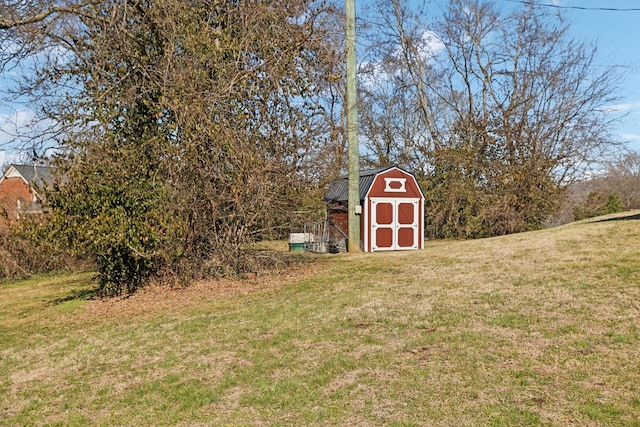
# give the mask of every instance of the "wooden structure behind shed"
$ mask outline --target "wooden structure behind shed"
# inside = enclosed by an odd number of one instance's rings
[[[384,168],[360,170],[360,202],[362,207],[361,228],[361,250],[368,252],[387,250],[414,250],[423,248],[424,220],[424,196],[414,176],[398,167],[393,166]],[[348,176],[341,176],[333,182],[325,198],[327,206],[327,220],[346,235],[348,231]]]

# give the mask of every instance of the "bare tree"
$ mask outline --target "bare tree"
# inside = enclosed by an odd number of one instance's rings
[[[609,191],[614,192],[621,197],[624,206],[630,209],[640,209],[640,152],[634,151],[629,151],[618,156],[618,158],[608,163],[606,176],[604,178],[604,184]]]
[[[435,55],[433,39],[424,24],[425,16],[411,9],[405,1],[376,2],[376,7],[368,11],[361,31],[366,46],[364,60],[359,70],[361,101],[361,131],[363,139],[365,162],[371,165],[398,164],[416,171],[423,171],[430,155],[438,143],[440,127],[436,121],[442,116],[434,112],[441,110],[438,100],[430,96],[428,88],[438,77],[431,63]]]
[[[610,70],[593,67],[598,52],[594,47],[571,39],[562,17],[532,3],[516,9],[503,10],[494,2],[482,0],[450,0],[442,16],[429,21],[411,13],[405,1],[379,2],[380,20],[384,22],[383,39],[376,42],[376,46],[387,46],[386,53],[381,59],[394,57],[394,70],[387,82],[413,96],[412,107],[421,113],[423,131],[429,136],[422,137],[420,154],[426,159],[423,172],[425,189],[430,196],[427,208],[433,235],[475,236],[508,233],[540,227],[557,206],[563,188],[578,177],[591,162],[602,159],[602,153],[618,146],[609,134],[610,124],[615,118],[604,108],[615,100],[615,89],[618,77]],[[437,40],[439,51],[426,55],[425,34]]]

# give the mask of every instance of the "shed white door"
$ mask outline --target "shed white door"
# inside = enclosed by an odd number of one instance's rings
[[[387,250],[407,250],[418,249],[419,233],[419,199],[402,199],[372,198],[371,201],[372,210],[371,215],[371,243],[372,251]]]

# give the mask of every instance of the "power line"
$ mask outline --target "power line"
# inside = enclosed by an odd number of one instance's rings
[[[531,6],[538,6],[555,8],[560,9],[585,10],[583,11],[618,11],[622,12],[635,11],[640,11],[640,8],[622,8],[600,7],[595,7],[573,6],[566,6],[544,3],[540,3],[530,0],[507,0],[515,3],[520,3]]]

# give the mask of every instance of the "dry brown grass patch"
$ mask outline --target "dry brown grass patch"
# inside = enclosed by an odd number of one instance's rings
[[[325,267],[322,263],[314,262],[304,262],[273,272],[249,275],[243,278],[227,278],[199,280],[185,286],[175,286],[153,283],[130,295],[118,297],[95,299],[87,302],[85,316],[92,318],[103,319],[130,317],[139,319],[150,318],[172,312],[177,313],[203,303],[244,296],[265,292],[272,292],[299,281],[319,274]]]

